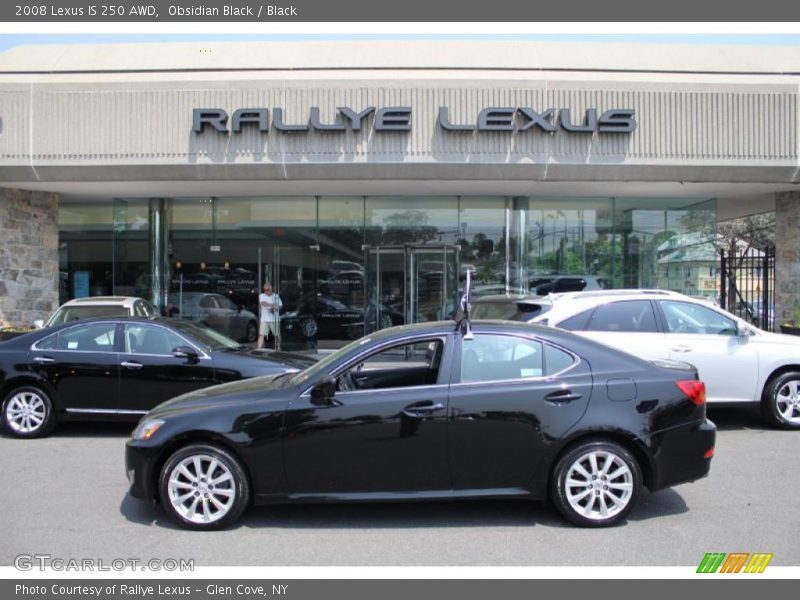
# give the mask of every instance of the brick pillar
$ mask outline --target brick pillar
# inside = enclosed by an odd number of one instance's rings
[[[0,322],[11,325],[30,325],[34,320],[46,318],[58,305],[59,298],[58,217],[58,194],[0,188]]]
[[[800,303],[800,193],[796,192],[776,193],[775,203],[776,217],[776,233],[775,237],[776,253],[775,278],[775,293],[776,313],[775,326],[777,331],[780,325],[791,318],[792,308]]]

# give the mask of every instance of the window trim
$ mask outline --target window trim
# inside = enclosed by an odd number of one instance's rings
[[[595,306],[583,329],[579,331],[586,332],[606,333],[637,334],[643,334],[664,333],[665,329],[659,321],[659,316],[658,311],[653,305],[653,299],[616,299]],[[590,326],[593,322],[598,312],[605,307],[627,303],[633,303],[636,302],[647,302],[650,306],[650,310],[654,320],[655,329],[652,331],[622,330],[616,331],[605,329],[591,329]]]
[[[57,337],[62,333],[70,331],[79,327],[86,326],[86,323],[77,322],[73,326],[62,329],[45,337],[38,340],[31,345],[30,351],[43,352],[63,352],[101,354],[120,354],[115,348],[110,351],[102,350],[88,350],[66,349],[57,348],[49,349],[38,348],[39,344],[55,336]],[[117,347],[117,331],[119,322],[111,322],[114,326],[115,334],[113,348]],[[93,323],[90,325],[96,325],[100,323]]]
[[[451,336],[447,333],[438,333],[436,334],[418,334],[385,342],[373,348],[360,352],[342,365],[338,366],[324,376],[338,377],[342,373],[352,366],[358,363],[362,357],[368,356],[379,352],[395,345],[407,345],[407,343],[419,340],[434,339],[438,339],[443,342],[442,360],[447,349],[448,340]],[[381,388],[381,391],[415,389],[448,386],[449,382],[441,384],[437,383],[423,386],[409,386],[390,388]],[[310,395],[310,391],[319,380],[317,380],[303,391],[299,396],[299,399]],[[366,392],[375,394],[376,390],[352,390],[341,393]]]
[[[31,345],[30,351],[41,352],[68,352],[75,353],[108,354],[139,356],[172,357],[172,354],[154,354],[125,352],[125,340],[123,339],[122,350],[116,350],[117,343],[115,331],[115,337],[114,350],[108,351],[61,349],[57,348],[53,349],[44,349],[37,347],[40,343],[52,337],[81,326],[86,325],[86,323],[76,323],[75,325],[58,331],[38,340]],[[176,331],[157,323],[143,322],[134,321],[129,322],[115,321],[115,330],[121,326],[122,330],[122,335],[124,338],[126,325],[137,324],[144,326],[158,327],[176,335],[198,352],[198,359],[203,360],[212,360],[210,356],[204,351],[185,337]]]
[[[670,331],[666,311],[662,305],[662,302],[669,302],[696,306],[702,309],[708,310],[716,314],[721,318],[731,321],[733,323],[735,332],[740,321],[733,315],[727,314],[728,313],[713,306],[685,300],[681,298],[665,298],[657,301],[658,309],[662,319],[663,327],[663,333],[670,335],[712,336],[716,338],[729,337],[736,337],[736,333],[731,334],[709,333],[676,332]]]
[[[173,357],[173,354],[159,354],[143,353],[129,352],[125,351],[126,341],[126,327],[129,325],[133,326],[154,327],[165,330],[177,336],[198,352],[198,358],[202,360],[209,360],[212,358],[193,343],[188,340],[182,335],[176,331],[157,323],[133,322],[121,322],[122,328],[123,338],[122,342],[123,346],[123,350],[118,353],[133,356]]]
[[[485,380],[472,382],[461,382],[461,359],[463,356],[463,347],[464,341],[462,337],[461,341],[461,352],[459,356],[459,363],[457,373],[458,381],[454,382],[451,381],[451,386],[469,386],[482,385],[494,383],[527,383],[552,380],[570,371],[583,361],[580,357],[572,351],[560,345],[536,336],[528,336],[521,334],[509,332],[475,331],[475,336],[482,335],[497,335],[522,339],[528,341],[534,341],[543,345],[547,344],[566,353],[575,359],[573,363],[568,367],[550,375],[546,375],[527,377]],[[544,347],[542,357],[544,358]]]

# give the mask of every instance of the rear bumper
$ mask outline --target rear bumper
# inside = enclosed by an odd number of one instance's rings
[[[649,487],[653,491],[703,478],[708,475],[712,458],[716,435],[716,427],[714,423],[706,419],[705,420],[673,428],[653,434],[647,440],[647,444],[651,449],[654,463],[653,476]]]

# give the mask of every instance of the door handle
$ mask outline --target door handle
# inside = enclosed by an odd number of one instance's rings
[[[33,362],[40,364],[50,364],[55,362],[55,359],[45,356],[38,356],[34,358],[33,357]]]
[[[418,405],[413,405],[408,406],[403,410],[403,414],[410,417],[418,417],[445,409],[445,405],[441,403],[430,403],[432,404]]]
[[[137,370],[142,368],[144,364],[137,362],[129,361],[125,361],[120,363],[120,365],[130,370]]]
[[[563,389],[548,394],[544,397],[545,401],[555,404],[561,404],[570,402],[574,400],[578,400],[582,398],[582,395],[573,393],[568,389]]]
[[[688,346],[684,345],[679,345],[677,346],[672,348],[671,350],[675,352],[678,352],[683,353],[692,351],[692,348]]]

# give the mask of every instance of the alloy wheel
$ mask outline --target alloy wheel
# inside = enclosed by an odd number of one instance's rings
[[[612,519],[627,507],[633,496],[634,478],[630,468],[620,456],[605,450],[593,450],[580,455],[568,468],[564,488],[566,498],[573,511],[587,519],[598,521]]]
[[[312,338],[316,336],[318,331],[318,327],[316,321],[310,318],[302,320],[299,325],[300,330],[304,337],[308,338]]]
[[[793,426],[800,426],[800,381],[792,379],[786,382],[778,389],[775,395],[775,402],[777,411],[787,423]]]
[[[194,524],[211,524],[223,518],[232,510],[236,497],[236,483],[231,470],[216,457],[208,454],[194,454],[178,462],[170,472],[167,487],[167,494],[172,507],[183,519]]]
[[[42,396],[31,390],[26,390],[15,393],[8,401],[6,407],[6,423],[13,432],[22,435],[30,435],[36,433],[46,423],[48,407]]]

